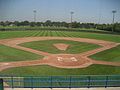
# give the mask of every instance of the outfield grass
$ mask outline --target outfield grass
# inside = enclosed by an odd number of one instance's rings
[[[61,31],[9,31],[1,32],[0,30],[0,39],[12,38],[23,37],[29,37],[44,36],[52,36],[67,37],[76,37],[80,38],[78,37],[84,38],[88,38],[102,40],[111,41],[116,42],[120,42],[120,35],[105,34],[94,33],[84,32],[75,32]]]
[[[25,76],[31,76],[29,75],[34,76],[47,76],[51,75],[49,76],[53,75],[52,76],[56,75],[54,76],[65,75],[107,75],[120,74],[120,67],[109,66],[101,65],[93,65],[86,68],[78,69],[67,69],[57,68],[49,66],[36,66],[20,67],[14,68],[5,70],[1,72],[0,71],[1,76],[2,74],[4,75],[7,74],[5,75],[10,75]]]
[[[100,46],[93,44],[79,42],[75,41],[63,40],[45,40],[43,41],[36,41],[25,43],[20,44],[20,45],[28,48],[32,48],[33,49],[42,51],[54,54],[64,53],[67,54],[77,54],[83,52],[84,52],[95,49],[99,47],[100,47]],[[53,47],[53,44],[57,44],[58,43],[62,43],[70,45],[67,50],[63,51],[65,50],[61,50],[57,49],[54,45]]]
[[[92,58],[96,60],[101,60],[108,61],[117,62],[115,61],[120,62],[120,45],[116,47],[111,49],[100,52],[89,57]]]
[[[28,52],[24,51],[9,47],[2,45],[0,45],[0,62],[6,62],[19,61],[33,60],[34,60],[42,58],[43,56],[38,55]]]

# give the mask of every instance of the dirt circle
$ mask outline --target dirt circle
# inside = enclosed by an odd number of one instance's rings
[[[80,55],[68,54],[53,54],[55,55],[51,55],[47,57],[46,57],[41,61],[49,63],[49,65],[57,67],[66,68],[77,68],[75,67],[80,68],[87,67],[92,64],[91,60],[87,59],[84,58],[79,56]]]
[[[118,45],[120,45],[119,43],[112,42],[108,41],[99,40],[83,38],[76,38],[60,37],[26,37],[24,38],[20,38],[8,39],[0,40],[0,44],[4,45],[18,49],[34,53],[39,55],[43,55],[44,57],[43,59],[31,61],[28,60],[28,61],[9,62],[2,63],[1,61],[0,66],[0,71],[8,68],[17,67],[25,66],[42,65],[48,65],[61,68],[84,68],[89,66],[93,64],[111,65],[114,66],[120,66],[120,63],[118,62],[113,62],[101,61],[97,61],[90,58],[88,57],[90,56],[97,53],[105,50],[110,49],[117,46]],[[84,42],[88,43],[95,44],[102,46],[103,47],[99,48],[85,52],[78,54],[53,54],[46,52],[36,50],[29,48],[24,47],[17,45],[19,44],[27,42],[37,41],[41,41],[39,40],[69,40],[73,41]],[[62,46],[61,48],[63,48]],[[60,45],[59,46],[60,48]]]

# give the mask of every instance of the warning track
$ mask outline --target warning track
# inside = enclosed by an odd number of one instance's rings
[[[14,67],[28,66],[39,65],[48,65],[61,68],[84,68],[89,66],[93,64],[111,65],[114,66],[120,66],[120,63],[118,62],[114,62],[100,61],[94,60],[88,57],[90,56],[97,53],[105,50],[110,49],[119,45],[120,43],[111,42],[107,41],[93,39],[81,38],[76,38],[60,37],[27,37],[23,38],[19,38],[7,39],[0,40],[0,44],[4,45],[18,49],[34,53],[39,55],[43,55],[45,57],[42,59],[30,61],[29,60],[25,61],[9,62],[1,62],[0,65],[0,71],[2,71],[2,70]],[[44,40],[55,40],[53,39],[62,40],[69,40],[73,41],[84,42],[88,43],[95,44],[102,46],[102,47],[92,50],[78,54],[53,54],[46,52],[36,50],[29,48],[24,47],[17,45],[19,44],[27,42],[37,41]]]

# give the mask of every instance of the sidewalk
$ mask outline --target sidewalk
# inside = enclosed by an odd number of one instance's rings
[[[15,89],[8,88],[3,90],[120,90],[120,87],[111,87],[109,88],[71,88],[73,89],[65,88],[52,88],[54,89],[48,88],[33,88],[35,89],[27,88],[13,88]]]

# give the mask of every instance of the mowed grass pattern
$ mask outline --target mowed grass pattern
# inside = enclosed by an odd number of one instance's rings
[[[44,57],[39,55],[38,55],[28,52],[24,51],[9,47],[2,45],[0,45],[0,62],[6,62],[19,61],[33,60],[39,59]]]
[[[94,33],[86,32],[76,32],[62,31],[49,31],[43,30],[45,31],[42,30],[40,31],[8,31],[0,32],[0,39],[14,38],[21,37],[35,37],[39,36],[37,37],[42,36],[52,36],[56,37],[54,36],[59,37],[77,37],[80,38],[78,37],[83,38],[88,38],[102,40],[111,41],[116,42],[120,42],[120,35],[105,34]]]
[[[86,43],[79,42],[75,41],[63,40],[45,40],[43,41],[36,41],[25,43],[20,44],[20,45],[28,48],[32,48],[33,49],[42,51],[54,54],[64,53],[67,54],[76,54],[87,51],[95,49],[99,47],[101,46],[99,46],[94,44]],[[58,43],[63,43],[69,45],[69,47],[64,51],[65,50],[60,50],[56,48],[53,44],[60,44]]]

